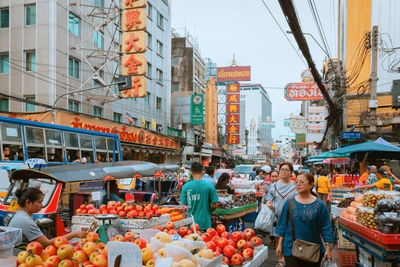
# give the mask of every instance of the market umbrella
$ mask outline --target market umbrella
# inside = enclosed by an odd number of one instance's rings
[[[380,137],[375,141],[375,143],[385,145],[396,148],[400,148],[392,144],[384,139]]]
[[[350,163],[350,159],[346,157],[342,157],[344,158],[329,158],[324,160],[323,163],[327,164],[342,165],[348,164]]]
[[[348,155],[344,155],[340,153],[336,153],[332,151],[327,151],[316,155],[307,157],[307,160],[316,159],[321,159],[336,158],[341,158],[350,156]],[[343,153],[346,154],[348,153]]]
[[[400,153],[400,148],[390,146],[376,143],[371,141],[369,141],[362,143],[348,146],[333,150],[334,153],[343,154],[358,152],[391,152]]]

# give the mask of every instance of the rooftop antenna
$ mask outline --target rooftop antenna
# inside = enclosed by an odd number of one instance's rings
[[[233,52],[233,58],[231,66],[238,66],[235,58],[235,54]]]

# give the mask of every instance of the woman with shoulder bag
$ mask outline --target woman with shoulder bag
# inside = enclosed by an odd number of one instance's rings
[[[292,198],[287,200],[284,206],[275,232],[279,237],[276,253],[278,257],[284,256],[286,265],[291,267],[302,266],[316,267],[320,266],[321,260],[332,260],[331,246],[335,239],[331,223],[330,216],[326,207],[322,200],[320,200],[312,190],[314,183],[314,178],[312,174],[308,173],[304,173],[297,176],[296,187],[298,195]],[[324,247],[322,244],[321,236],[326,245]]]
[[[279,180],[270,186],[267,194],[265,199],[269,208],[274,211],[275,216],[278,220],[282,210],[282,208],[286,200],[289,199],[297,194],[295,183],[291,179],[293,172],[293,167],[290,163],[286,162],[279,165]],[[284,267],[284,258],[279,256],[279,262],[276,266],[280,267]],[[273,228],[271,235],[276,237],[275,229],[276,225],[274,223]],[[275,238],[276,243],[278,238]]]

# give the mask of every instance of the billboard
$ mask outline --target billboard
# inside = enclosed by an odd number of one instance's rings
[[[218,67],[217,70],[217,81],[220,82],[227,82],[246,81],[250,81],[251,79],[251,67],[249,66],[232,66],[230,67]]]
[[[285,86],[284,97],[289,101],[294,101],[315,100],[319,100],[323,99],[323,96],[318,87],[317,83],[313,82],[303,82],[301,83],[289,83]],[[326,89],[326,84],[325,87]]]
[[[233,84],[227,84],[227,96],[226,103],[227,101],[226,110],[226,144],[231,145],[240,143],[240,86],[237,82]]]

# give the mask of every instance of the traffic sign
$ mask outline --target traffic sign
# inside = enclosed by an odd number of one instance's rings
[[[361,132],[344,132],[341,134],[341,138],[344,139],[360,139],[362,135]]]

